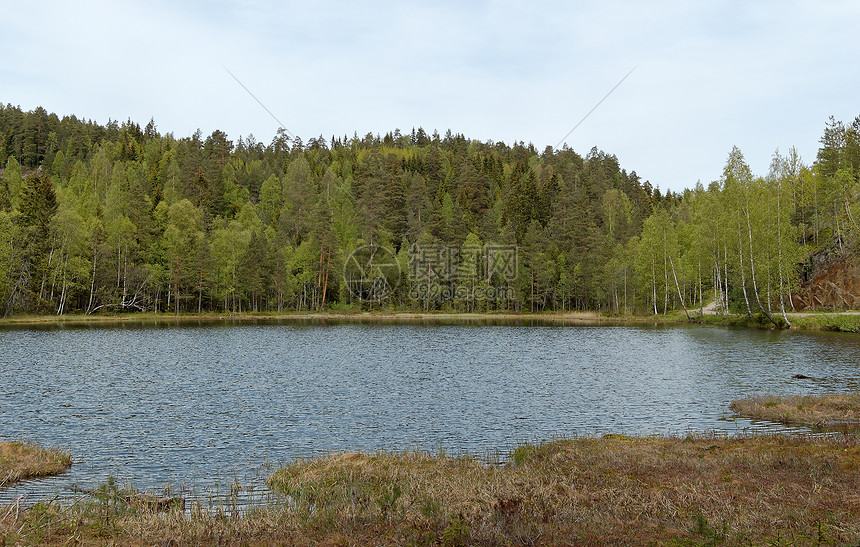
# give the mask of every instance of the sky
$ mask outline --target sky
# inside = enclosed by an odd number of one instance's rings
[[[540,150],[565,144],[585,156],[593,146],[617,156],[622,167],[661,188],[679,191],[719,179],[731,147],[738,145],[755,174],[766,175],[773,153],[795,146],[806,163],[812,163],[829,116],[849,123],[860,114],[860,44],[857,34],[860,1],[729,1],[475,2],[307,2],[252,0],[112,2],[0,1],[0,103],[98,121],[130,119],[143,125],[153,118],[160,132],[182,137],[221,130],[234,139],[250,136],[268,145],[280,126],[304,139],[424,128],[427,132],[451,130],[482,141],[531,142]],[[565,139],[565,135],[617,85],[614,91]],[[232,72],[270,112],[272,116],[228,73]]]

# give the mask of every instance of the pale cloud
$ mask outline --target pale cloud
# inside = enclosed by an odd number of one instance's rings
[[[516,2],[432,3],[276,2],[258,1],[170,3],[86,2],[6,3],[0,36],[5,61],[0,66],[0,101],[104,121],[131,118],[143,123],[153,116],[160,129],[181,136],[220,129],[235,137],[253,133],[259,141],[269,142],[278,126],[221,67],[231,69],[293,132],[305,138],[413,128],[452,130],[476,139],[554,145],[635,65],[639,68],[566,142],[584,155],[594,145],[618,156],[622,165],[663,188],[679,189],[718,178],[731,145],[739,145],[755,171],[764,174],[774,149],[796,145],[807,161],[812,161],[828,115],[849,121],[860,113],[855,90],[860,88],[860,48],[852,26],[860,14],[857,2],[608,2],[594,3]]]

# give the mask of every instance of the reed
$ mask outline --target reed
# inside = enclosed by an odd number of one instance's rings
[[[817,396],[765,396],[733,401],[730,408],[741,416],[756,419],[791,424],[807,425],[824,429],[835,429],[850,432],[860,429],[860,394],[833,394]]]
[[[504,465],[491,465],[473,458],[411,452],[347,453],[294,462],[272,474],[267,483],[281,500],[242,512],[205,511],[198,504],[160,509],[125,504],[113,512],[95,506],[45,504],[0,521],[0,532],[7,543],[182,544],[262,544],[279,543],[336,545],[371,544],[451,545],[492,544],[668,544],[672,545],[857,543],[860,533],[860,450],[853,435],[834,439],[784,435],[657,437],[609,436],[556,441],[519,447]]]
[[[60,473],[70,467],[72,463],[70,455],[55,449],[45,449],[35,444],[12,441],[0,442],[0,487],[22,480],[53,475]]]

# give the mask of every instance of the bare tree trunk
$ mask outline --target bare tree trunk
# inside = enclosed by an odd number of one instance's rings
[[[625,266],[624,271],[624,314],[627,315],[629,314],[628,309],[627,292],[628,286],[627,288],[628,283],[627,276],[627,266]]]
[[[818,191],[817,184],[813,184],[814,192],[814,230],[815,244],[818,245],[819,225],[819,221],[818,198]]]
[[[678,282],[674,265],[673,261],[671,257],[668,258],[670,262],[673,275],[682,308],[683,308],[688,321],[689,321],[690,317],[687,309],[685,305],[683,296]]]
[[[656,271],[655,260],[653,254],[653,246],[652,248],[652,299],[654,315],[658,314],[657,306],[656,283]]]
[[[747,291],[746,286],[746,281],[743,262],[743,247],[740,229],[740,222],[738,228],[739,261],[742,285],[742,290],[748,314],[748,318],[752,321],[752,314]]]
[[[277,279],[277,303],[278,308],[277,310],[280,314],[283,310],[283,294],[281,274],[281,268],[278,268]]]
[[[93,257],[93,270],[91,280],[91,284],[88,304],[86,314],[89,315],[93,310],[94,290],[96,270],[97,256],[97,252],[94,246]]]
[[[618,290],[616,281],[613,278],[613,288],[615,304],[615,311],[617,315],[619,312],[619,305]]]
[[[535,299],[534,292],[534,271],[533,267],[534,266],[530,267],[531,277],[531,287],[530,285],[531,293],[530,300],[531,300],[530,304],[530,308],[531,312],[534,312]]]
[[[656,259],[654,249],[653,240],[651,243],[651,252],[652,280],[652,303],[654,315],[658,314],[657,306],[656,283]]]
[[[722,307],[722,291],[720,271],[719,265],[715,261],[713,272],[712,270],[713,279],[715,303],[715,313],[719,314]]]
[[[701,261],[699,258],[698,265],[698,274],[699,294],[700,314],[703,318],[703,296],[702,289],[701,266]]]
[[[322,307],[325,303],[329,274],[330,263],[331,247],[329,247],[326,260],[324,281],[322,293],[321,305],[320,309],[322,310]]]
[[[128,277],[127,272],[128,254],[129,254],[127,246],[123,255],[122,278],[122,304],[124,308],[126,305],[126,300],[128,296]]]
[[[669,295],[669,288],[667,256],[667,251],[666,234],[664,228],[663,233],[663,243],[664,265],[664,304],[663,315],[665,316],[667,312]]]
[[[47,283],[47,277],[50,270],[55,249],[53,242],[49,255],[48,259],[48,263],[44,272],[43,273],[39,291],[39,300],[44,299],[44,295],[45,287]]]
[[[727,252],[727,243],[724,243],[724,276],[723,280],[725,291],[724,289],[723,295],[725,302],[725,314],[728,315],[729,313],[729,305],[728,300],[729,296],[728,285],[728,272],[727,267],[728,263]]]
[[[57,316],[62,315],[64,310],[67,285],[67,279],[66,274],[68,261],[68,257],[67,255],[63,263],[62,272],[62,286],[59,305],[58,304]]]
[[[430,285],[431,271],[430,266],[430,262],[428,261],[427,287],[425,305],[425,313],[429,312],[430,291],[431,289]]]

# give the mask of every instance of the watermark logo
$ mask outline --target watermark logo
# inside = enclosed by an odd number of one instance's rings
[[[350,254],[344,264],[344,279],[347,290],[353,298],[363,301],[372,302],[381,302],[392,296],[400,281],[401,275],[401,269],[397,261],[397,257],[391,249],[377,245],[372,244],[368,245],[361,245]]]
[[[409,273],[412,283],[408,296],[413,300],[439,303],[449,301],[486,301],[507,300],[511,298],[510,282],[516,278],[518,270],[518,255],[516,246],[494,244],[457,246],[438,244],[423,245],[413,244],[409,251]]]
[[[516,245],[499,245],[495,244],[458,246],[438,244],[422,245],[416,243],[411,246],[409,252],[409,268],[410,278],[414,281],[454,281],[460,283],[485,279],[489,280],[494,278],[506,281],[511,281],[516,278],[518,265],[518,254]]]
[[[512,296],[510,286],[518,272],[518,248],[514,245],[467,245],[421,244],[415,243],[406,252],[406,266],[409,271],[403,271],[396,254],[392,249],[376,245],[361,245],[348,256],[343,270],[345,286],[351,298],[366,302],[381,302],[391,298],[403,282],[408,283],[406,294],[413,300],[440,302],[450,301],[507,300]]]

